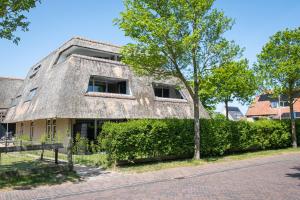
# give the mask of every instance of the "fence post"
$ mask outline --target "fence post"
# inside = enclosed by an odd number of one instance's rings
[[[68,169],[71,171],[73,171],[73,162],[72,157],[73,141],[72,134],[70,131],[69,138],[67,149],[68,165]]]
[[[55,164],[58,164],[58,148],[56,148],[54,149],[55,153]]]

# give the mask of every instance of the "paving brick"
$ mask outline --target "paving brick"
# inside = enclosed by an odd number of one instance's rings
[[[30,190],[2,192],[0,194],[0,199],[11,199],[15,200],[24,199],[60,199],[71,200],[82,199],[86,200],[103,199],[202,199],[207,200],[214,199],[226,200],[245,199],[268,199],[272,200],[289,199],[300,199],[300,154],[296,153],[263,158],[224,163],[212,164],[204,166],[176,168],[139,174],[129,174],[113,173],[101,175],[76,184],[72,183],[66,183],[61,185],[51,186],[44,186]]]

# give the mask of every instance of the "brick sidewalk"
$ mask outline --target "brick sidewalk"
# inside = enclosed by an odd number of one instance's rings
[[[93,195],[105,198],[109,198],[117,194],[113,192],[117,190],[120,195],[115,197],[115,199],[119,199],[125,198],[126,194],[129,196],[134,194],[128,191],[135,189],[141,192],[139,196],[130,196],[135,199],[142,199],[146,198],[145,189],[151,191],[155,194],[161,194],[158,192],[162,192],[161,188],[167,188],[172,184],[178,191],[182,187],[179,183],[190,185],[187,182],[202,181],[207,177],[217,177],[221,174],[224,175],[237,176],[241,171],[252,170],[249,174],[253,173],[252,171],[259,168],[264,169],[263,171],[271,167],[275,169],[276,167],[280,166],[279,170],[285,170],[283,166],[299,164],[297,165],[300,166],[300,153],[295,154],[289,154],[277,156],[254,159],[225,163],[211,164],[203,166],[193,167],[187,167],[168,169],[154,172],[150,172],[139,174],[131,174],[111,173],[100,175],[78,183],[66,183],[61,185],[51,186],[44,186],[28,190],[17,190],[0,193],[0,199],[10,200],[37,199],[56,199],[60,198],[71,199],[93,199]],[[234,187],[236,192],[239,190],[245,193],[244,197],[251,200],[253,196],[249,194],[241,187],[237,181],[223,186],[229,191],[228,187]],[[210,190],[204,188],[197,190],[208,199],[216,199],[208,197],[216,197],[217,189],[216,187],[214,192],[206,193]],[[163,198],[164,199],[172,199],[174,194],[179,197],[171,187],[169,197]],[[264,177],[264,175],[257,171],[259,175],[257,179],[259,184],[259,177]],[[222,178],[214,180],[217,183],[222,181],[226,183]],[[220,190],[219,193],[230,195],[223,190]],[[184,198],[193,199],[191,196],[181,196]],[[168,190],[164,190],[164,195],[168,194]],[[206,186],[213,187],[213,181],[211,184]],[[196,192],[190,191],[190,195]],[[276,188],[270,188],[275,191],[276,191]],[[242,178],[245,174],[240,174]],[[248,183],[250,187],[252,183]],[[300,192],[300,188],[298,183],[299,191]],[[142,188],[142,191],[138,190]],[[300,193],[298,194],[300,199]]]

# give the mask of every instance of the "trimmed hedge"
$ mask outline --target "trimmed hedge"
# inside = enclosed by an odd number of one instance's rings
[[[120,123],[108,122],[103,125],[101,134],[98,139],[102,149],[107,152],[110,161],[117,161],[124,160],[133,161],[137,159],[150,158],[162,158],[170,156],[184,157],[193,157],[194,139],[193,120],[167,119],[160,120],[150,119],[143,119],[141,120],[134,120]],[[290,128],[288,123],[284,122],[268,120],[264,120],[253,122],[240,121],[236,122],[223,119],[200,119],[200,140],[201,146],[200,150],[202,156],[219,156],[228,153],[268,149],[272,149],[283,148],[291,146]]]

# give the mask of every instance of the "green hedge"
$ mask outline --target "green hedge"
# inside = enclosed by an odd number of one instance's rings
[[[159,158],[169,156],[183,156],[190,157],[193,155],[194,141],[193,120],[170,119],[158,120],[142,119],[144,120],[135,120],[119,123],[108,122],[103,125],[99,140],[102,149],[106,151],[111,161],[126,160],[131,160],[143,158]],[[288,123],[279,121],[263,120],[255,122],[250,122],[242,121],[236,122],[223,119],[200,119],[200,131],[201,155],[206,157],[211,156],[219,156],[227,153],[266,149],[271,149],[284,148],[291,145],[291,141]]]

